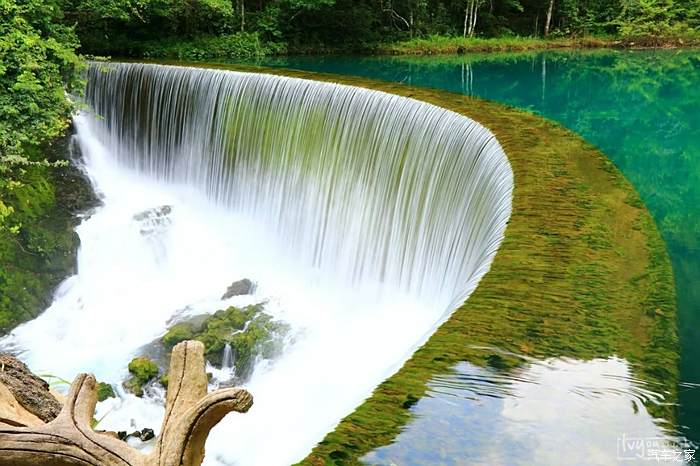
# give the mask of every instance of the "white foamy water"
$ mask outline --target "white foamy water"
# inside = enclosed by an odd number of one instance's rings
[[[34,371],[70,378],[79,372],[92,372],[101,380],[119,384],[127,375],[127,364],[143,346],[164,334],[169,318],[182,310],[191,315],[267,300],[266,312],[291,325],[294,341],[276,361],[259,365],[246,386],[256,401],[249,414],[228,416],[214,430],[207,445],[207,464],[280,465],[298,461],[385,378],[394,372],[472,290],[489,267],[509,217],[513,177],[502,149],[487,130],[467,118],[415,101],[361,89],[276,77],[148,65],[109,65],[104,73],[99,65],[90,69],[87,100],[105,119],[83,113],[75,118],[86,170],[105,203],[77,228],[81,239],[78,274],[62,284],[51,307],[38,318],[18,328],[0,344],[17,350]],[[101,428],[123,430],[146,427],[159,428],[162,409],[156,401],[120,393],[121,400],[109,400],[98,407]],[[255,295],[222,302],[219,298],[232,281],[247,277],[257,281]]]

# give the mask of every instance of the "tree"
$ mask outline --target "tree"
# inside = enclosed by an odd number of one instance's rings
[[[552,16],[554,4],[554,0],[549,0],[549,3],[546,16],[544,30],[544,35],[546,38],[549,34]]]
[[[29,147],[35,147],[61,135],[68,125],[72,107],[64,92],[79,88],[78,72],[83,64],[75,52],[78,42],[71,28],[62,25],[57,21],[62,18],[58,1],[32,0],[25,1],[11,0],[0,0],[0,113],[4,116],[0,120],[0,173],[11,169],[13,165],[32,162],[27,156]],[[6,181],[7,174],[0,174],[0,186]]]
[[[484,0],[467,0],[467,4],[465,10],[463,29],[463,37],[473,37],[476,27],[479,9],[483,3]]]

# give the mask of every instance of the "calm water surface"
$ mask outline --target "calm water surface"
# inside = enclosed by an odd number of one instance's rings
[[[677,286],[679,324],[682,351],[679,419],[683,433],[697,443],[700,439],[700,361],[700,51],[596,51],[592,52],[549,52],[530,54],[496,54],[477,56],[421,57],[353,57],[269,59],[260,64],[316,71],[361,76],[447,90],[499,101],[544,115],[577,132],[608,154],[638,190],[655,218],[669,248]]]
[[[363,458],[364,463],[374,465],[538,465],[587,465],[650,464],[645,458],[654,449],[675,456],[664,461],[652,459],[653,464],[681,464],[688,446],[679,443],[667,435],[659,424],[644,408],[645,403],[663,402],[654,387],[634,378],[626,361],[614,357],[583,361],[555,358],[539,361],[523,358],[522,365],[510,370],[476,366],[466,362],[458,364],[451,373],[436,377],[430,382],[428,394],[413,407],[414,419],[391,444],[377,449]],[[653,439],[650,447],[639,444],[639,439]]]

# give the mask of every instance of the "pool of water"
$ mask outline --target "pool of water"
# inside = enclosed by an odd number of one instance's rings
[[[360,76],[440,89],[487,98],[541,114],[577,132],[607,153],[638,190],[659,226],[670,252],[677,288],[679,327],[682,351],[679,420],[681,432],[696,443],[700,440],[700,321],[700,51],[589,51],[418,57],[300,57],[267,59],[259,63],[263,65]]]

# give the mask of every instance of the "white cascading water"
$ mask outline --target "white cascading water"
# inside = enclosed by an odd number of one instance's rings
[[[513,177],[507,158],[492,133],[471,119],[415,100],[354,87],[267,75],[145,64],[91,64],[85,100],[94,113],[83,112],[74,119],[86,170],[104,204],[77,228],[81,239],[78,274],[62,283],[50,308],[35,320],[19,327],[0,344],[19,352],[34,370],[69,378],[82,371],[93,371],[100,380],[117,384],[127,376],[126,367],[142,346],[163,335],[173,314],[197,315],[226,307],[268,300],[266,312],[292,326],[294,338],[277,361],[258,365],[246,386],[253,394],[256,404],[246,415],[230,415],[215,428],[207,445],[207,464],[280,465],[298,461],[385,378],[395,371],[474,289],[494,258],[510,215]],[[158,427],[162,409],[157,401],[120,393],[120,399],[100,403],[97,414],[106,413],[101,428]],[[258,282],[254,295],[220,300],[228,284],[246,276]],[[157,212],[145,224],[143,212]]]

